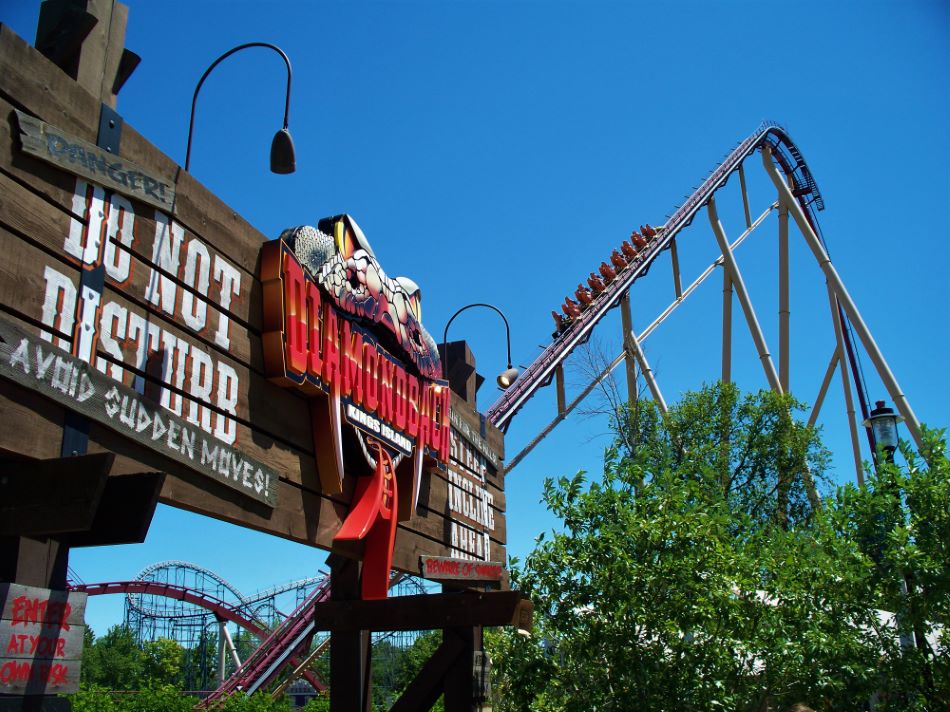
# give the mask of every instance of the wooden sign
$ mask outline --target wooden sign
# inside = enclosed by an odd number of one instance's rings
[[[235,448],[215,440],[207,434],[128,387],[101,374],[89,365],[0,318],[0,374],[130,438],[161,451],[164,455],[248,496],[272,506],[276,504],[276,473]]]
[[[65,132],[23,112],[15,110],[21,132],[22,149],[27,153],[69,172],[158,208],[168,210],[174,206],[175,189],[171,179],[157,177],[130,161],[122,159],[82,139],[70,136]]]
[[[84,621],[86,594],[45,589],[6,583],[1,583],[0,589],[0,694],[46,694],[69,693],[78,691],[85,628]]]
[[[94,399],[85,395],[90,384],[101,397],[90,416],[89,451],[116,453],[111,475],[164,471],[160,502],[312,546],[330,549],[354,501],[357,477],[339,477],[335,442],[314,432],[314,399],[299,388],[283,388],[273,382],[265,354],[272,340],[283,351],[286,336],[265,324],[262,248],[279,236],[262,234],[126,123],[108,163],[96,147],[101,103],[10,30],[0,24],[0,235],[0,302],[9,337],[0,384],[0,450],[39,460],[61,457],[64,412],[93,408]],[[420,556],[466,556],[481,560],[505,560],[504,448],[502,435],[453,393],[450,418],[454,433],[470,444],[442,468],[433,465],[431,453],[445,450],[444,419],[436,418],[414,453],[395,465],[400,479],[410,469],[412,484],[400,489],[400,512],[411,514],[397,523],[392,565],[403,572],[418,573]],[[394,424],[382,416],[383,390],[395,380],[394,394],[401,393],[403,378],[383,351],[398,357],[394,332],[377,348],[363,346],[363,370],[340,375],[341,421],[408,447],[412,428],[399,429],[404,400],[393,398]],[[306,350],[308,382],[316,358],[333,361],[330,352]],[[345,379],[356,373],[364,388],[361,402],[357,385],[345,399]],[[25,334],[29,346],[11,370],[9,361]],[[421,361],[406,358],[403,370],[418,376]],[[391,291],[394,306],[411,294],[408,283],[400,282],[406,293]],[[344,348],[339,363],[350,369],[353,348]],[[449,482],[464,469],[473,486]],[[353,329],[348,342],[331,340],[328,347],[353,346]],[[419,396],[415,410],[433,409]],[[399,320],[412,341],[412,322]],[[166,185],[164,192],[137,174]],[[265,486],[257,492],[259,469]]]
[[[480,562],[463,559],[432,556],[434,557],[420,557],[422,577],[431,580],[469,582],[500,582],[504,573],[503,563],[490,561]]]

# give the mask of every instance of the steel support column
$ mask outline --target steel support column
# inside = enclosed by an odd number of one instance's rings
[[[826,276],[829,285],[835,294],[874,365],[892,400],[905,421],[918,448],[922,449],[923,444],[919,422],[909,403],[860,314],[854,302],[800,205],[780,175],[773,161],[770,146],[764,145],[762,151],[763,162],[769,175],[780,194],[782,202],[786,204],[808,245]]]
[[[808,427],[813,427],[817,420],[825,397],[827,393],[828,388],[836,370],[840,356],[840,353],[836,345],[834,350],[817,396],[816,396],[812,410],[807,423]]]
[[[627,383],[628,401],[631,408],[635,407],[638,397],[637,386],[636,359],[635,355],[628,350],[625,350],[626,374]],[[630,304],[630,295],[629,290],[620,301],[623,334],[625,340],[627,334],[633,334],[632,320]]]
[[[744,169],[744,163],[740,163],[738,169],[741,193],[742,197],[746,227],[750,228],[752,225],[750,209],[748,197]]]
[[[788,210],[779,196],[779,206],[778,221],[779,225],[778,246],[778,263],[779,343],[779,377],[784,392],[789,392],[790,352],[790,337],[789,268],[788,233]]]
[[[724,265],[723,274],[723,304],[722,327],[722,359],[721,380],[725,383],[731,382],[731,357],[732,335],[732,316],[733,294],[732,281],[728,270]]]
[[[856,418],[848,375],[847,363],[844,358],[839,358],[840,372],[852,445],[853,456],[856,470],[856,478],[859,486],[863,486],[864,480]],[[833,323],[836,341],[836,350],[840,357],[844,352],[844,345],[843,326],[841,322],[837,299],[830,284],[827,287],[830,310]]]
[[[730,276],[740,303],[742,307],[768,381],[772,390],[780,393],[784,392],[767,347],[763,334],[747,292],[739,269],[717,214],[714,197],[710,197],[707,206],[707,214],[721,251],[726,269]]]
[[[666,414],[668,410],[666,403],[659,389],[641,346],[635,334],[632,330],[627,332],[625,339],[625,349],[628,353],[632,351],[640,367],[641,371],[655,401],[658,405],[662,413]]]

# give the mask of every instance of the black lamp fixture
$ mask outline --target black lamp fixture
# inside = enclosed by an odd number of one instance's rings
[[[891,459],[898,446],[897,424],[905,419],[896,414],[892,408],[886,406],[883,399],[875,402],[875,408],[871,411],[869,417],[861,423],[866,427],[870,427],[875,443],[883,448]]]
[[[253,42],[240,45],[226,52],[215,60],[202,75],[197,85],[193,96],[185,162],[185,170],[189,172],[196,103],[199,92],[205,80],[218,64],[228,57],[237,52],[252,47],[262,47],[272,49],[282,57],[287,69],[287,79],[283,126],[275,135],[271,143],[270,165],[272,173],[285,174],[293,173],[296,167],[294,143],[288,128],[290,96],[292,73],[291,65],[288,56],[279,48],[273,44],[260,42]]]
[[[449,320],[444,330],[443,339],[443,344],[447,344],[447,336],[449,328],[455,318],[468,309],[476,307],[482,307],[490,309],[496,312],[502,319],[504,323],[506,332],[507,356],[507,369],[498,375],[496,380],[499,387],[504,390],[511,386],[520,374],[519,370],[512,365],[510,345],[510,329],[509,324],[504,314],[498,308],[493,305],[485,303],[474,303],[465,306],[456,311]],[[443,358],[442,368],[443,378],[446,378],[446,365]]]

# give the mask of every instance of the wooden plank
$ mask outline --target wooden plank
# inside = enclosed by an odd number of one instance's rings
[[[113,351],[105,351],[100,327],[96,355],[96,365],[129,386],[139,377],[169,392],[163,397],[178,410],[208,422],[209,427],[236,428],[236,439],[247,443],[251,450],[258,449],[248,423],[254,422],[254,431],[288,442],[296,449],[308,453],[314,450],[308,402],[296,393],[273,385],[262,376],[165,319],[161,311],[147,303],[131,300],[121,291],[105,286],[98,315],[103,322],[110,313],[102,307],[112,305],[116,319],[124,315],[130,325],[133,318],[141,329],[135,340],[115,338]],[[0,299],[13,314],[34,322],[43,322],[47,287],[47,268],[52,269],[54,278],[77,294],[80,276],[79,268],[53,258],[0,227],[0,248],[7,258],[0,264]],[[219,380],[224,372],[236,381],[230,394],[234,412],[219,406],[218,402],[190,397],[189,391],[195,387],[194,377],[201,376],[193,371],[197,351],[210,355],[204,367],[212,370],[204,376]],[[139,366],[146,325],[157,329],[151,341],[145,370]],[[109,325],[114,327],[114,333],[128,332],[125,323],[112,324],[109,316]],[[220,388],[216,391],[212,384],[208,396],[221,398]],[[167,372],[162,366],[165,358],[173,360]],[[234,425],[219,423],[224,418],[234,420]],[[169,353],[165,339],[166,333],[173,350]],[[282,458],[288,464],[295,455],[289,454]],[[184,363],[179,362],[187,344]],[[280,453],[274,450],[269,456],[280,457]],[[190,371],[193,378],[184,376]]]
[[[0,535],[19,536],[46,536],[71,532],[87,531],[93,526],[97,509],[105,489],[107,476],[114,457],[107,454],[98,454],[47,460],[19,460],[0,464]]]
[[[51,661],[5,660],[0,657],[0,694],[13,695],[41,695],[68,694],[78,691],[81,671],[81,661]]]
[[[461,654],[466,652],[461,639],[457,636],[448,636],[440,645],[427,661],[391,708],[389,712],[414,712],[431,709],[443,691],[443,679]]]
[[[532,604],[517,591],[466,592],[461,593],[433,594],[395,597],[382,600],[357,600],[321,602],[315,605],[315,622],[317,630],[356,630],[389,631],[426,630],[457,627],[517,625],[525,620],[525,609],[533,610]]]
[[[214,439],[185,420],[146,401],[144,396],[94,370],[90,366],[17,327],[5,319],[0,319],[0,375],[9,379],[148,447],[159,449],[163,455],[245,495],[273,506],[276,502],[277,472],[239,450]]]
[[[3,646],[0,650],[0,667],[8,660],[31,660],[37,662],[78,662],[82,655],[83,634],[85,626],[77,625],[68,630],[61,630],[57,627],[51,627],[25,624],[8,620],[0,620],[0,640]]]
[[[60,169],[165,211],[171,211],[175,201],[175,188],[173,180],[169,177],[155,174],[149,169],[98,148],[95,144],[69,134],[61,129],[20,111],[15,110],[20,132],[20,140],[23,151]]]
[[[4,77],[0,91],[14,104],[88,141],[95,141],[98,132],[99,102],[60,69],[16,34],[6,25],[0,25],[0,76]]]
[[[422,557],[421,562],[422,577],[431,580],[468,583],[473,582],[498,582],[502,579],[504,571],[504,564],[499,561],[476,562],[462,559],[447,557]]]
[[[222,295],[221,280],[207,279],[207,293],[196,290],[185,281],[189,269],[187,255],[194,249],[200,263],[206,253],[210,263],[215,264],[219,254],[205,245],[195,236],[185,232],[177,272],[171,273],[152,262],[152,244],[156,231],[156,221],[137,215],[132,218],[133,243],[130,250],[121,242],[110,241],[110,263],[125,264],[123,273],[128,275],[120,282],[107,274],[106,280],[109,285],[119,288],[144,308],[166,319],[170,316],[159,306],[163,301],[161,290],[154,298],[159,304],[149,301],[150,284],[153,279],[169,278],[173,284],[176,322],[182,327],[183,311],[202,314],[203,328],[187,328],[185,332],[202,340],[210,350],[227,354],[259,373],[264,373],[263,354],[259,330],[261,315],[259,293],[260,285],[251,275],[240,274],[241,289],[238,295]],[[71,206],[62,206],[62,212],[34,192],[32,184],[27,188],[19,182],[0,173],[0,224],[19,235],[27,235],[31,242],[56,255],[63,261],[76,262],[74,258],[66,253],[64,245],[75,226],[74,222],[84,223],[70,213]],[[228,348],[224,348],[218,343],[216,333],[223,323],[227,324]],[[205,276],[196,276],[195,271],[190,278],[204,280]],[[249,318],[257,323],[248,327]],[[185,306],[186,295],[191,305]],[[221,308],[224,303],[228,303],[228,309]]]
[[[0,583],[0,620],[12,621],[16,620],[28,623],[44,623],[68,629],[73,626],[83,626],[84,616],[87,598],[86,594],[66,591],[58,591],[12,583]]]

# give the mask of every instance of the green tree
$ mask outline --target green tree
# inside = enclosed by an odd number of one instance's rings
[[[182,663],[185,651],[177,641],[167,638],[159,638],[158,640],[145,642],[143,646],[144,660],[144,677],[151,685],[172,685],[180,688],[182,684]]]
[[[868,488],[842,487],[822,504],[815,491],[827,460],[814,432],[793,418],[799,406],[789,398],[765,392],[741,398],[732,386],[714,386],[686,396],[664,416],[649,402],[616,418],[622,429],[606,455],[603,476],[589,483],[584,474],[545,481],[543,499],[562,524],[548,536],[542,534],[522,567],[513,566],[513,583],[536,602],[535,631],[531,639],[506,631],[489,636],[499,710],[629,710],[633,704],[646,709],[780,710],[799,700],[819,709],[860,709],[878,691],[882,709],[934,709],[949,696],[946,637],[933,651],[903,652],[892,630],[882,623],[877,609],[898,610],[902,625],[924,627],[947,623],[949,469],[935,442],[926,467],[912,463],[903,479],[892,466],[869,478]],[[875,532],[886,545],[876,560],[867,544]],[[902,598],[900,584],[913,571],[911,591]]]
[[[82,677],[91,683],[113,690],[131,690],[138,689],[142,683],[145,666],[145,657],[135,638],[133,631],[126,626],[116,625],[110,628],[105,635],[94,641],[90,648],[84,653]]]

